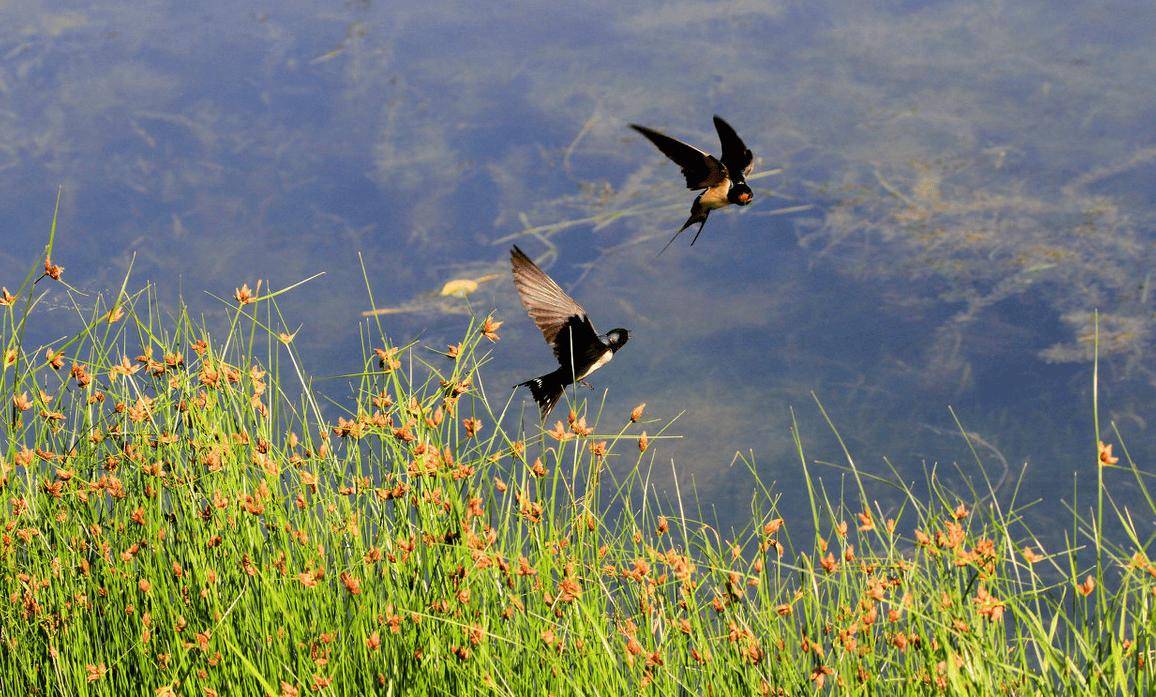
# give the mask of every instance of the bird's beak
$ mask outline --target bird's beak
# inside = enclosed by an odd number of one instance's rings
[[[742,203],[748,203],[752,200],[752,195],[748,193],[744,193],[739,195],[739,201]]]

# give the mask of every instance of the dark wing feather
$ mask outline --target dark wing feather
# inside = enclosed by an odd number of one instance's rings
[[[600,344],[597,333],[583,308],[515,245],[511,251],[513,278],[523,306],[540,330],[562,366],[569,366],[572,353],[576,363],[581,363],[581,358],[595,345]]]
[[[725,121],[717,115],[714,118],[714,123],[719,136],[722,147],[722,162],[729,172],[736,173],[741,172],[742,176],[748,176],[753,168],[753,153],[746,146],[733,128]]]
[[[597,334],[588,317],[584,315],[570,317],[566,324],[556,337],[553,343],[554,354],[559,363],[567,372],[577,376],[581,374],[608,350]]]
[[[688,188],[694,190],[709,188],[717,185],[727,178],[727,170],[723,163],[713,156],[685,143],[648,128],[630,123],[631,128],[639,132],[654,144],[664,154],[681,167]]]

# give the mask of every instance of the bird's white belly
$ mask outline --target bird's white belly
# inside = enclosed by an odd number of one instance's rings
[[[721,208],[729,204],[727,196],[732,185],[728,178],[718,185],[708,189],[700,196],[700,205],[705,208],[710,210]]]
[[[597,360],[587,371],[578,377],[579,380],[585,379],[588,376],[611,361],[613,357],[613,351],[607,350],[604,355]]]

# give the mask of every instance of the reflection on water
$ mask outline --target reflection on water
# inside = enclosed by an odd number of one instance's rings
[[[117,287],[134,254],[134,279],[159,281],[162,296],[211,314],[221,309],[202,289],[226,297],[242,280],[282,287],[322,270],[328,274],[288,297],[286,310],[305,323],[297,341],[317,374],[341,373],[357,353],[359,313],[371,309],[359,270],[363,260],[390,333],[441,347],[460,329],[466,301],[441,289],[448,280],[482,280],[467,302],[507,319],[492,365],[493,385],[549,368],[549,355],[506,280],[506,248],[516,239],[607,325],[634,328],[630,347],[597,381],[618,413],[643,400],[687,437],[659,447],[725,520],[737,520],[750,490],[732,455],[747,451],[788,492],[799,475],[788,434],[792,404],[813,457],[836,461],[839,450],[811,398],[817,393],[863,466],[884,472],[883,456],[909,479],[936,465],[949,478],[972,463],[946,405],[982,440],[981,457],[996,470],[1028,463],[1029,490],[1054,500],[1069,493],[1074,475],[1091,476],[1090,369],[1094,311],[1100,311],[1103,410],[1119,424],[1141,466],[1153,460],[1154,301],[1156,144],[1150,131],[1156,54],[1148,48],[1156,8],[1129,3],[1063,9],[1041,4],[909,2],[874,10],[844,0],[804,5],[736,2],[486,9],[448,0],[415,6],[357,1],[326,10],[291,2],[244,10],[229,2],[185,7],[112,2],[81,11],[39,1],[0,4],[0,227],[0,279],[17,279],[42,245],[56,186],[64,186],[59,256],[75,286],[88,291]],[[680,189],[668,162],[624,127],[629,120],[648,123],[694,142],[712,143],[711,113],[732,122],[758,155],[755,205],[714,215],[698,245],[653,255],[682,220],[692,195]]]

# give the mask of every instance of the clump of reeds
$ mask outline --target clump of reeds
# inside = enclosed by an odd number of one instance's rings
[[[641,405],[630,414],[600,414],[583,404],[542,430],[520,431],[485,394],[485,353],[501,336],[494,318],[473,318],[459,343],[439,353],[392,343],[373,319],[363,325],[365,360],[346,376],[355,389],[346,402],[323,402],[304,372],[275,294],[240,286],[228,303],[229,322],[217,336],[182,309],[164,313],[149,290],[98,300],[72,338],[33,348],[24,339],[44,287],[65,282],[48,245],[41,281],[0,293],[0,404],[5,405],[0,456],[0,585],[9,601],[0,612],[0,692],[7,694],[368,694],[375,693],[628,694],[924,694],[1135,693],[1151,688],[1156,568],[1150,558],[1152,498],[1119,433],[1080,459],[1101,472],[1093,517],[1074,516],[1069,546],[1046,551],[1022,525],[1016,504],[1001,507],[988,491],[961,496],[933,480],[922,498],[906,487],[903,507],[887,513],[874,504],[853,459],[846,464],[857,485],[846,501],[828,499],[797,436],[794,444],[811,499],[811,521],[783,520],[770,490],[756,486],[749,526],[727,534],[690,515],[680,492],[667,505],[647,487],[661,424],[647,418]],[[1109,473],[1128,474],[1151,508],[1127,513],[1105,502]],[[1104,514],[1117,515],[1126,538],[1113,542],[1102,535]]]

